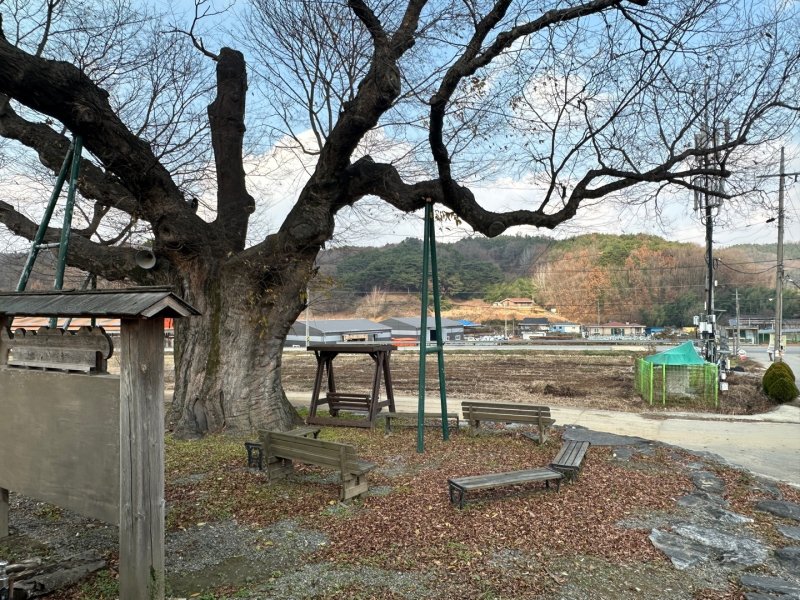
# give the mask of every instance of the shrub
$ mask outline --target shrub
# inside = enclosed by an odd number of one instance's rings
[[[787,364],[783,362],[775,362],[767,369],[762,379],[763,390],[769,395],[772,384],[779,378],[785,378],[794,383],[795,381],[795,377],[793,372]]]
[[[771,384],[768,395],[777,402],[782,403],[790,402],[798,396],[800,392],[794,382],[789,377],[777,377]]]

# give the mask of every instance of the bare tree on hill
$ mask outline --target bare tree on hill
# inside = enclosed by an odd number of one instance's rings
[[[621,194],[655,199],[669,185],[704,191],[709,181],[729,176],[748,148],[780,137],[795,124],[800,64],[796,14],[788,3],[747,12],[740,2],[711,0],[587,0],[579,1],[446,0],[368,1],[255,0],[247,24],[255,86],[249,90],[244,54],[229,47],[210,48],[193,29],[170,34],[121,0],[90,7],[91,0],[41,0],[41,12],[30,12],[29,3],[0,3],[4,34],[0,43],[0,136],[33,153],[48,170],[57,170],[73,133],[82,136],[86,151],[79,188],[87,207],[85,221],[76,225],[68,263],[112,280],[173,285],[204,316],[180,322],[176,338],[176,404],[183,433],[258,427],[287,428],[296,417],[283,392],[280,379],[282,343],[291,324],[306,306],[305,290],[321,248],[334,235],[337,215],[378,199],[403,212],[417,211],[428,202],[441,204],[478,232],[494,237],[517,225],[553,228],[573,217],[578,209]],[[267,151],[246,134],[245,123],[288,151],[313,158],[313,168],[279,229],[247,245],[258,200],[248,192],[242,149]],[[521,210],[490,210],[479,204],[469,184],[499,173],[527,180],[538,190]],[[142,224],[158,259],[156,268],[146,272],[134,264],[134,247],[116,245],[112,230]],[[0,221],[16,235],[31,239],[37,225],[16,206],[0,201]],[[217,192],[214,204],[200,211],[191,196],[210,179]],[[725,122],[709,134],[706,144],[695,144],[695,133]],[[247,99],[260,119],[254,124],[245,115]],[[205,114],[198,109],[211,88],[214,95]],[[735,193],[733,183],[723,192],[714,183],[710,194]],[[201,52],[187,53],[189,39]],[[196,0],[201,14],[206,0]]]

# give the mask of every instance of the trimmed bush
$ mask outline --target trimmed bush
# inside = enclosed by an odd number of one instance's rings
[[[794,400],[800,393],[800,392],[794,382],[789,377],[779,377],[772,382],[768,395],[774,400],[779,403],[785,403]]]
[[[794,383],[795,381],[795,377],[793,372],[787,364],[783,362],[775,362],[767,369],[762,379],[762,385],[765,392],[769,395],[772,384],[779,378],[785,378]]]

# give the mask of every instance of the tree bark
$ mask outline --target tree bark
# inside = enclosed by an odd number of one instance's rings
[[[184,271],[183,296],[201,312],[203,316],[176,321],[175,346],[176,384],[172,408],[180,415],[177,427],[177,434],[189,436],[224,430],[251,430],[257,428],[286,430],[300,422],[298,414],[288,401],[281,385],[281,365],[283,344],[290,327],[305,306],[305,289],[313,264],[313,255],[286,256],[279,263],[264,269],[260,260],[243,260],[239,258],[208,264],[206,260],[190,266]]]

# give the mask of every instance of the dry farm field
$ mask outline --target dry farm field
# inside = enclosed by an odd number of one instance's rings
[[[468,399],[504,402],[517,402],[638,412],[666,409],[660,406],[650,407],[634,390],[633,370],[634,359],[645,354],[626,351],[567,351],[559,353],[539,350],[499,351],[445,351],[445,364],[448,398],[455,401]],[[729,380],[729,391],[721,396],[719,412],[741,414],[762,412],[774,406],[760,390],[760,368],[744,362],[745,372],[732,374]],[[334,368],[338,390],[364,393],[369,390],[374,364],[365,356],[340,355],[335,359]],[[282,371],[286,391],[311,393],[316,365],[313,353],[304,351],[284,352]],[[419,353],[412,351],[399,351],[392,354],[391,363],[395,395],[417,395]],[[438,394],[438,377],[435,355],[430,355],[427,362],[426,394]],[[702,403],[684,402],[667,406],[666,410],[714,412],[714,408]]]

